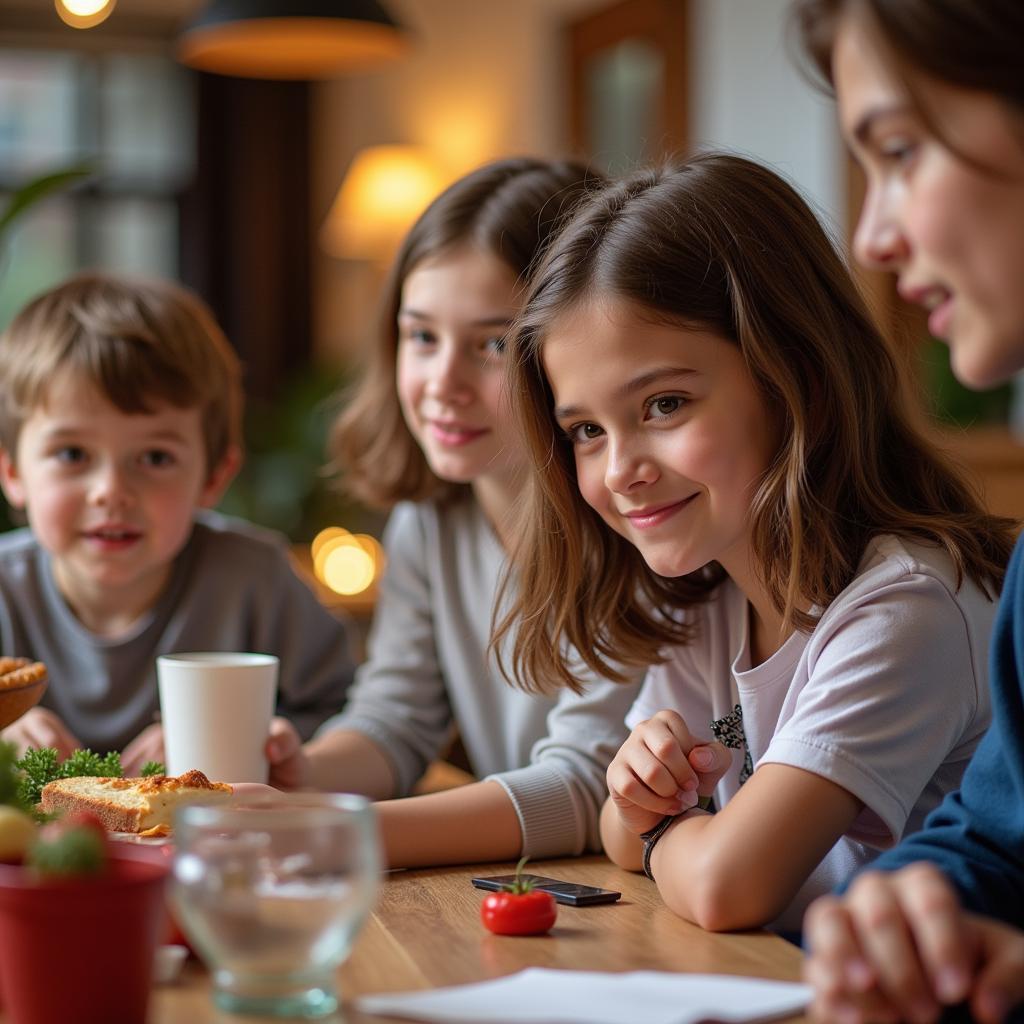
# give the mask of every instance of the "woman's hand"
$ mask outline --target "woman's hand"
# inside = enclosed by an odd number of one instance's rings
[[[311,771],[309,759],[304,750],[301,738],[292,723],[283,717],[275,716],[271,722],[269,735],[265,747],[265,751],[269,764],[269,784],[280,789],[289,790],[308,788],[311,780]]]
[[[21,718],[3,731],[3,739],[16,745],[20,758],[30,746],[39,749],[48,748],[55,748],[59,759],[63,760],[82,745],[78,739],[68,728],[59,716],[49,709],[36,707],[26,712]]]
[[[683,718],[675,711],[663,710],[635,727],[609,766],[607,773],[609,793],[624,828],[638,835],[652,829],[664,816],[677,814],[696,805],[699,796],[709,796],[731,763],[731,753],[719,742],[703,742],[692,736]]]
[[[121,762],[125,777],[136,777],[140,775],[142,767],[149,762],[156,762],[165,763],[166,759],[162,724],[154,723],[146,728],[126,746],[121,756]]]
[[[922,862],[892,873],[869,872],[857,878],[844,899],[825,897],[812,904],[804,921],[809,954],[804,973],[814,989],[813,1016],[820,1021],[937,1021],[945,1007],[968,1000],[973,1019],[989,1024],[1002,1021],[1011,1008],[1024,1001],[1024,933],[992,919],[963,912],[953,888],[934,866]]]

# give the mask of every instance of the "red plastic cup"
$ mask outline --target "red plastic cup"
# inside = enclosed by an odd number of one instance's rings
[[[185,946],[191,956],[196,955],[179,924],[170,897],[170,889],[166,892],[164,922],[160,932],[160,944]],[[157,844],[142,843],[125,845],[132,856],[151,861],[165,866],[171,871],[174,852],[173,842],[165,841]]]
[[[74,879],[38,879],[22,867],[0,864],[0,985],[9,1024],[112,1024],[144,1024],[151,989],[154,957],[164,919],[164,888],[169,866],[124,850],[113,852],[107,873],[94,877]]]

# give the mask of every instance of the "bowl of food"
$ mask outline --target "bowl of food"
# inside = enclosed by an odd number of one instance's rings
[[[47,683],[47,671],[44,664],[19,657],[0,657],[0,728],[4,728],[16,721],[26,712],[37,704],[45,691]]]

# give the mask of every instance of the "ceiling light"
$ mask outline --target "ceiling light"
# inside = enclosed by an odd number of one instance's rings
[[[117,0],[55,0],[55,6],[60,19],[70,26],[79,29],[88,29],[100,24],[108,18],[115,6]]]
[[[409,47],[408,35],[375,0],[211,0],[179,35],[178,56],[183,63],[201,70],[235,76],[277,79],[316,79],[373,68],[403,55]]]

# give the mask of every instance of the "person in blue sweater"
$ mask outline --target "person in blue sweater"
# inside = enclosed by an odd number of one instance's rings
[[[1024,3],[1010,0],[795,0],[792,14],[807,51],[834,89],[842,131],[867,177],[867,193],[854,240],[854,255],[866,266],[895,273],[901,297],[927,308],[929,332],[948,343],[955,375],[970,388],[992,387],[1024,369],[1024,67],[1019,53],[1024,34]],[[1005,581],[990,654],[993,723],[966,771],[960,790],[948,796],[920,830],[881,856],[839,897],[824,897],[811,906],[804,922],[816,1018],[832,1021],[935,1021],[947,1007],[964,1002],[975,1021],[999,1021],[1024,1010],[1024,694],[1024,541],[1018,541]]]

